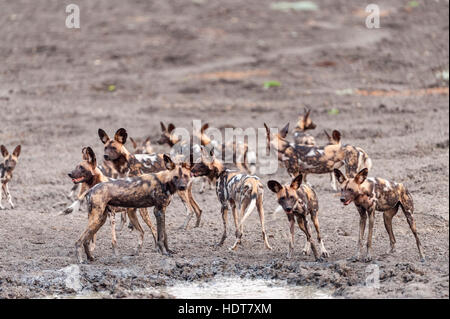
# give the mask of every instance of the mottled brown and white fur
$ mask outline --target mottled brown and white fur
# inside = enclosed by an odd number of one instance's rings
[[[360,215],[360,222],[358,246],[357,252],[355,259],[359,260],[362,254],[364,235],[367,219],[369,219],[369,225],[365,256],[363,260],[367,262],[372,260],[371,252],[372,239],[375,216],[375,211],[379,211],[383,212],[384,223],[390,239],[390,253],[394,252],[396,242],[392,228],[392,219],[401,207],[416,241],[417,246],[421,260],[425,260],[420,241],[417,233],[415,221],[413,217],[414,207],[412,196],[403,184],[390,181],[380,178],[368,178],[368,169],[364,168],[353,178],[348,178],[341,172],[337,169],[333,170],[341,189],[341,195],[340,200],[344,205],[348,205],[353,201]]]
[[[0,163],[0,181],[1,185],[0,196],[0,210],[5,209],[2,203],[2,198],[3,194],[6,196],[7,200],[13,210],[15,207],[12,200],[12,197],[9,190],[8,184],[11,180],[13,176],[13,172],[18,162],[18,158],[21,152],[21,145],[17,145],[14,150],[12,154],[10,154],[5,146],[1,144],[0,149],[1,153],[4,159],[2,163]]]

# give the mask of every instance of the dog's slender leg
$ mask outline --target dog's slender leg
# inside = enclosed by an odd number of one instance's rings
[[[268,242],[267,235],[265,229],[265,220],[263,204],[263,196],[261,193],[261,196],[258,196],[256,203],[259,216],[262,229],[262,235],[265,247],[270,250],[272,250],[272,248]]]
[[[222,218],[223,222],[224,230],[222,237],[220,241],[217,245],[218,246],[222,246],[227,236],[227,221],[228,211],[228,207],[226,203],[223,203],[221,209]]]
[[[305,243],[304,250],[303,248],[302,254],[305,255],[309,255],[311,250],[311,241],[308,241],[308,239]],[[312,234],[311,230],[308,224],[307,228],[308,226],[308,231],[311,235]]]
[[[9,203],[12,209],[14,209],[14,203],[13,205],[11,194],[10,195],[8,184],[4,184],[4,188],[5,194],[7,198],[7,200]]]
[[[355,256],[351,259],[358,260],[359,260],[361,256],[362,248],[363,250],[363,245],[365,230],[367,218],[367,214],[365,209],[361,207],[357,207],[358,211],[360,215],[359,232],[358,244],[357,248],[357,252]]]
[[[119,231],[123,231],[122,230],[127,220],[127,214],[126,210],[122,212],[121,213],[121,223],[119,227]]]
[[[86,238],[83,243],[86,255],[87,255],[88,260],[93,261],[94,259],[93,255],[93,251],[95,247],[95,243],[96,235],[97,231],[102,227],[105,222],[107,218],[107,214],[105,211],[100,217],[95,220],[94,221],[89,228],[90,228]],[[91,251],[90,243],[94,244]]]
[[[241,219],[238,226],[239,230],[240,236],[236,238],[236,240],[234,244],[230,249],[235,250],[240,243],[241,245],[243,233],[243,227],[246,219],[247,219],[254,209],[256,205],[256,198],[250,199],[250,197],[245,197],[241,204],[241,209],[240,213]]]
[[[1,210],[5,209],[3,205],[2,206],[2,201],[3,193],[4,192],[0,191],[0,210]],[[5,184],[2,184],[2,189],[3,189]]]
[[[287,217],[288,217],[289,225],[289,234],[290,232],[289,241],[289,247],[288,251],[287,258],[291,258],[293,253],[294,248],[294,244],[295,226],[295,216],[294,218],[293,214],[288,214]]]
[[[307,241],[310,242],[310,245],[316,261],[320,261],[321,259],[318,253],[314,243],[312,241],[312,237],[309,228],[307,220],[305,216],[301,215],[299,216],[297,216],[297,222],[299,227],[305,234],[307,238]]]
[[[232,212],[234,222],[235,226],[235,234],[236,240],[234,244],[230,249],[233,250],[235,250],[242,237],[242,234],[239,227],[239,216],[236,208],[236,204],[234,200],[230,200],[230,204]]]
[[[419,251],[419,254],[422,262],[426,261],[425,260],[425,257],[422,251],[421,243],[418,236],[416,226],[415,221],[413,217],[412,210],[410,210],[402,206],[402,209],[412,232],[416,240],[416,244]]]
[[[163,244],[164,235],[163,231],[162,216],[162,209],[155,206],[154,210],[154,214],[156,218],[157,222],[157,245],[158,251],[162,254],[166,254],[165,252],[165,248]]]
[[[369,216],[369,226],[367,242],[367,248],[366,255],[364,260],[365,262],[369,262],[372,260],[371,251],[372,243],[373,231],[375,215],[375,207],[370,207],[367,212]]]
[[[140,208],[139,211],[142,218],[147,225],[150,229],[152,233],[153,239],[154,237],[155,247],[157,244],[157,235],[155,227],[152,222],[149,215],[147,208]]]
[[[144,236],[144,231],[141,226],[138,220],[136,213],[136,209],[134,208],[128,208],[127,210],[127,214],[129,218],[130,222],[133,226],[139,233],[139,239],[138,246],[136,250],[136,255],[138,255],[141,253],[143,244]]]
[[[197,202],[195,200],[192,193],[192,188],[193,184],[192,181],[188,184],[187,193],[188,202],[194,211],[194,212],[196,215],[196,222],[195,227],[199,227],[200,225],[202,211],[199,206]]]
[[[329,254],[326,249],[324,245],[323,241],[321,237],[319,221],[318,216],[318,212],[312,212],[311,215],[311,219],[314,225],[317,235],[317,239],[320,246],[320,254],[321,256],[326,258],[329,257]]]
[[[115,227],[116,227],[115,213],[111,212],[109,214],[111,230],[112,242],[112,248],[114,256],[117,256],[117,244],[116,231]]]
[[[165,207],[156,207],[155,205],[154,213],[157,220],[157,233],[158,239],[157,246],[161,254],[166,255],[173,253],[173,252],[168,249],[167,240],[167,234],[165,228]]]
[[[176,192],[179,196],[185,208],[185,210],[187,214],[186,218],[184,222],[179,228],[182,229],[187,229],[189,222],[193,216],[194,214],[193,208],[190,205],[188,198],[187,192],[186,190],[182,191],[180,190]]]
[[[94,234],[92,237],[89,248],[91,252],[92,254],[95,249],[96,245],[96,240],[97,234]]]
[[[168,238],[165,225],[165,215],[166,207],[162,207],[162,223],[163,227],[164,241],[163,241],[166,251],[169,255],[173,254],[177,253],[169,248],[168,243]]]
[[[392,220],[393,218],[396,214],[398,210],[398,206],[396,206],[396,207],[383,213],[384,224],[389,236],[390,242],[390,249],[389,253],[391,253],[395,252],[395,244],[396,242],[392,227]]]
[[[92,261],[93,259],[92,253],[90,250],[90,244],[93,239],[93,237],[103,224],[106,220],[106,213],[104,207],[96,207],[91,210],[88,218],[88,226],[79,239],[75,244],[76,251],[78,262],[82,263],[81,251],[80,250],[82,244],[83,246],[88,260]]]

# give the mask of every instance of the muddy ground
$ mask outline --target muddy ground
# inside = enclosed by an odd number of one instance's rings
[[[110,292],[112,297],[152,297],[131,290],[168,284],[175,280],[207,280],[216,275],[234,275],[263,278],[287,279],[290,284],[311,285],[333,289],[335,297],[358,298],[448,298],[449,278],[449,107],[448,82],[437,74],[448,69],[449,52],[448,1],[377,1],[381,9],[381,29],[366,29],[364,7],[357,1],[317,1],[318,11],[277,11],[271,8],[271,0],[228,1],[208,0],[184,1],[75,1],[81,9],[81,30],[65,29],[65,5],[59,1],[0,1],[0,142],[10,148],[22,143],[22,152],[10,189],[17,208],[0,211],[0,298],[31,298],[76,293],[66,285],[67,267],[75,263],[74,244],[87,224],[86,210],[65,217],[57,213],[69,203],[67,195],[72,183],[66,175],[80,159],[80,147],[90,145],[101,158],[103,150],[97,134],[99,126],[111,134],[120,127],[125,127],[131,136],[139,138],[149,135],[155,140],[159,134],[159,120],[190,128],[194,118],[208,121],[213,126],[263,127],[264,122],[279,127],[289,121],[293,124],[305,105],[310,105],[317,128],[313,133],[320,145],[326,142],[323,130],[340,129],[344,142],[362,147],[373,159],[372,175],[405,183],[413,195],[417,225],[427,259],[425,263],[420,262],[413,236],[401,211],[393,220],[398,252],[387,256],[389,245],[381,214],[377,214],[374,236],[373,256],[380,273],[380,287],[376,289],[364,287],[367,263],[349,261],[356,248],[359,217],[353,204],[344,208],[330,188],[328,176],[312,176],[309,180],[320,198],[320,221],[325,244],[331,255],[325,262],[314,262],[313,257],[300,255],[306,237],[297,231],[295,257],[287,260],[286,216],[270,214],[276,207],[275,196],[265,189],[266,226],[273,251],[263,250],[257,213],[248,220],[242,246],[236,253],[228,251],[234,239],[232,227],[224,247],[216,248],[211,245],[220,239],[222,225],[218,203],[213,190],[194,195],[203,210],[201,227],[177,230],[186,216],[180,200],[175,197],[166,217],[170,247],[178,253],[172,257],[159,256],[147,228],[143,254],[132,256],[138,235],[127,230],[119,234],[119,256],[114,258],[110,246],[110,230],[106,224],[99,232],[95,262],[80,266],[81,289]],[[270,178],[288,181],[287,175],[281,167],[274,176],[261,176],[265,183]],[[282,86],[263,89],[263,82],[277,80]]]

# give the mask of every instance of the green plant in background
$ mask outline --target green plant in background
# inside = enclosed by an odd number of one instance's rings
[[[281,83],[277,81],[268,81],[264,82],[264,86],[263,84],[264,89],[267,89],[271,87],[280,87],[281,85]]]
[[[314,11],[318,10],[318,6],[313,2],[309,1],[299,1],[297,2],[275,2],[271,4],[271,9],[275,10],[286,11],[292,10],[299,11]]]
[[[408,4],[408,7],[413,8],[414,8],[419,6],[419,2],[414,0],[412,2],[411,0]]]
[[[335,115],[339,114],[339,110],[337,108],[333,108],[329,110],[328,113],[330,115]]]

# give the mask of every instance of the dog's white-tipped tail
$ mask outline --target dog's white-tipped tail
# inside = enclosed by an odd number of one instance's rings
[[[256,205],[256,194],[254,198],[253,195],[250,203],[246,210],[246,211],[241,221],[240,220],[240,224],[239,228],[241,228],[245,221],[254,209]]]

